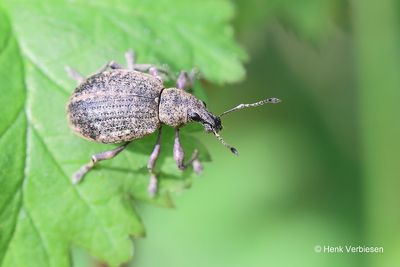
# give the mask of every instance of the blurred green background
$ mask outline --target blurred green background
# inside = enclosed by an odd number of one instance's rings
[[[236,1],[236,17],[234,23],[238,40],[251,55],[247,65],[247,79],[242,83],[219,88],[208,86],[209,107],[213,112],[219,113],[239,103],[247,103],[270,96],[282,98],[282,104],[238,112],[225,118],[223,137],[239,149],[240,157],[234,157],[211,136],[198,135],[208,147],[213,157],[213,162],[206,165],[204,175],[194,181],[192,189],[175,198],[176,209],[171,211],[145,205],[140,210],[147,232],[146,238],[137,240],[135,258],[130,266],[193,266],[396,266],[400,264],[399,227],[399,161],[400,141],[399,113],[400,27],[400,5],[397,1]],[[326,246],[382,246],[385,253],[315,253],[315,245]]]

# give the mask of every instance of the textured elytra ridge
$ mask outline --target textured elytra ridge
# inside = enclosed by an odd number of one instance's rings
[[[69,120],[70,124],[75,131],[86,139],[103,143],[118,143],[130,141],[141,138],[156,131],[160,126],[158,115],[158,106],[161,93],[163,89],[163,84],[158,79],[147,74],[129,70],[113,70],[100,73],[90,77],[77,87],[70,100],[67,107]]]

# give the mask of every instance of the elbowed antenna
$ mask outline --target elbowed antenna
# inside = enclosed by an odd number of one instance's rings
[[[263,105],[268,103],[273,104],[280,103],[281,101],[280,99],[276,98],[269,98],[258,102],[250,104],[241,104],[233,108],[222,113],[219,117],[221,117],[229,113],[242,109],[251,107],[255,107]]]
[[[220,142],[234,154],[234,155],[238,156],[238,152],[236,148],[233,147],[226,143],[218,133],[213,129],[213,132],[214,134]]]

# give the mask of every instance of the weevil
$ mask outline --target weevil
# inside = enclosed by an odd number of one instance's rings
[[[134,52],[130,50],[124,54],[127,62],[127,69],[123,67],[114,61],[108,63],[93,75],[86,78],[70,67],[66,67],[67,74],[79,83],[69,99],[66,109],[69,125],[75,133],[88,140],[106,144],[123,144],[111,150],[92,155],[89,163],[82,166],[72,177],[73,183],[77,183],[100,161],[112,159],[125,149],[133,141],[158,131],[157,141],[150,155],[147,166],[150,177],[148,192],[153,197],[157,191],[157,179],[155,171],[155,165],[160,153],[162,126],[167,125],[175,128],[175,133],[173,149],[173,157],[179,169],[184,170],[191,165],[196,173],[202,172],[202,165],[198,158],[198,151],[194,150],[189,161],[184,162],[184,151],[181,145],[179,131],[181,127],[191,122],[201,123],[207,133],[213,133],[223,145],[229,149],[234,154],[238,155],[237,150],[225,142],[219,134],[222,129],[221,117],[231,112],[245,108],[259,106],[268,103],[276,104],[281,101],[276,98],[270,98],[251,104],[241,104],[217,116],[208,111],[206,104],[187,91],[192,85],[196,74],[181,71],[177,79],[175,88],[165,88],[162,78],[163,69],[149,64],[135,64]]]

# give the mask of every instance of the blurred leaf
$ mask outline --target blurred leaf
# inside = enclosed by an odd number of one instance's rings
[[[238,4],[239,15],[237,20],[240,33],[246,36],[258,32],[250,29],[257,27],[265,27],[266,23],[266,18],[273,19],[277,19],[290,30],[294,32],[301,38],[314,42],[324,36],[334,24],[342,26],[347,26],[347,20],[346,11],[348,8],[348,4],[346,0],[326,0],[324,1],[316,0],[252,0],[246,1],[236,0]],[[251,40],[246,42],[251,44]]]
[[[86,249],[97,258],[116,266],[130,259],[134,250],[129,236],[140,236],[144,234],[144,228],[134,208],[134,201],[144,201],[163,206],[172,206],[169,193],[179,191],[190,185],[191,171],[179,172],[171,156],[173,129],[164,129],[162,151],[157,167],[160,172],[159,195],[153,199],[149,198],[146,190],[149,177],[146,164],[155,141],[155,136],[149,136],[132,143],[129,149],[112,161],[102,163],[86,176],[85,182],[73,187],[69,177],[96,152],[110,149],[110,146],[90,143],[72,134],[67,125],[64,108],[66,102],[74,87],[74,82],[68,79],[63,71],[64,65],[71,65],[86,74],[93,72],[108,60],[115,59],[121,62],[123,52],[131,47],[136,50],[139,62],[169,64],[174,71],[198,67],[206,79],[219,83],[236,81],[244,77],[244,71],[241,61],[246,55],[233,41],[231,28],[227,22],[232,16],[232,7],[228,1],[203,1],[199,2],[177,1],[172,5],[167,0],[150,1],[15,1],[5,1],[10,20],[0,12],[0,77],[1,81],[0,116],[0,266],[67,266],[71,264],[69,254],[71,244]],[[184,133],[182,143],[188,153],[198,146],[203,161],[209,159],[206,149],[192,137]],[[199,88],[197,94],[203,94]]]
[[[385,1],[385,5],[369,0],[364,2],[355,1],[353,8],[353,23],[355,35],[354,40],[357,72],[358,76],[358,93],[359,97],[358,108],[360,135],[363,162],[362,167],[364,181],[363,185],[365,205],[365,239],[367,243],[384,246],[385,250],[380,256],[376,253],[368,258],[369,266],[379,266],[386,267],[393,266],[393,262],[399,262],[400,236],[397,231],[400,220],[399,204],[400,200],[399,193],[400,180],[398,179],[400,170],[399,163],[400,137],[400,127],[399,120],[400,108],[399,104],[400,94],[399,86],[400,82],[399,70],[400,66],[400,22],[399,1],[393,0]]]

